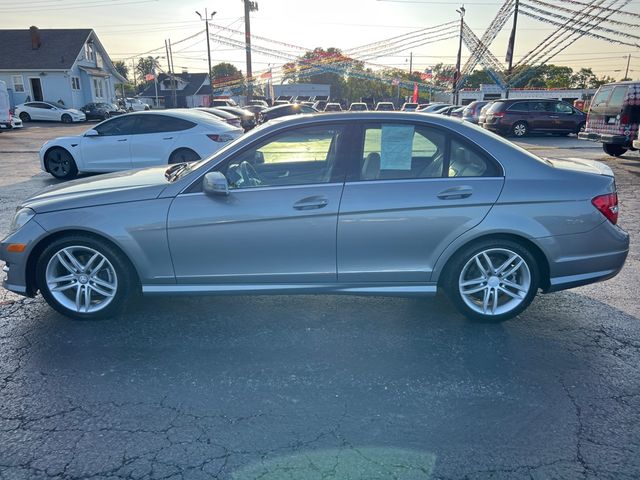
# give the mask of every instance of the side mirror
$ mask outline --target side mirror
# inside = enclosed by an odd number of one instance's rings
[[[101,135],[94,129],[89,129],[91,130],[86,131],[84,135],[86,137],[96,137]]]
[[[213,171],[215,172],[209,172],[204,175],[203,182],[203,190],[206,194],[211,195],[218,195],[229,196],[229,187],[227,179],[221,172]]]

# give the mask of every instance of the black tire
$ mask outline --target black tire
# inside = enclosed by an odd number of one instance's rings
[[[36,266],[36,282],[40,291],[47,302],[54,310],[70,318],[78,320],[88,320],[112,317],[118,315],[139,290],[136,274],[125,257],[116,249],[106,242],[88,235],[77,234],[55,240],[46,247],[38,259]],[[46,280],[49,263],[56,254],[62,250],[69,247],[81,249],[85,247],[98,253],[108,260],[104,269],[112,268],[115,273],[117,287],[113,296],[101,309],[91,312],[85,312],[73,310],[64,305],[55,297]],[[99,305],[101,295],[93,293],[94,299]],[[87,252],[85,259],[89,257],[91,252]],[[70,289],[72,298],[74,288]],[[91,284],[91,279],[86,283]]]
[[[61,117],[61,121],[66,124],[68,123],[72,123],[72,117],[68,114],[63,114]]]
[[[627,152],[627,148],[624,147],[620,145],[612,144],[603,144],[603,151],[609,155],[611,156],[618,157],[622,156],[623,154]]]
[[[19,114],[19,118],[20,118],[22,122],[30,122],[31,120],[31,119],[30,115],[26,112],[22,112]]]
[[[106,120],[107,119],[111,117],[109,116],[111,116],[109,112],[104,112],[104,114],[102,116],[102,120]]]
[[[190,149],[186,148],[180,148],[175,151],[170,155],[168,163],[170,164],[174,164],[186,162],[190,162],[200,160],[200,156],[194,151]]]
[[[468,319],[486,322],[499,322],[513,318],[525,310],[532,301],[537,293],[540,282],[540,270],[534,255],[526,248],[518,242],[507,239],[498,238],[484,240],[464,247],[450,260],[444,273],[443,284],[445,291],[458,310]],[[475,275],[481,272],[472,260],[484,251],[497,262],[493,265],[497,271],[501,262],[505,265],[511,254],[517,255],[527,266],[515,272],[512,276],[506,275],[519,260],[515,260],[503,269],[502,273],[507,276],[496,275],[494,271],[488,276],[488,280],[483,284],[476,282],[482,278],[481,273],[474,284],[483,289],[476,293],[466,295],[467,301],[460,292],[462,280],[468,274],[475,279]],[[507,287],[513,293],[514,289],[500,282],[518,283],[517,275],[521,276],[519,280],[528,285],[517,299],[503,293],[497,295],[504,303],[498,304],[495,313],[478,311],[484,307],[479,304],[481,297],[485,298],[485,292],[493,290],[495,296],[499,288]],[[487,298],[492,301],[494,297],[489,294]],[[467,302],[475,306],[474,310]]]
[[[528,125],[526,122],[522,121],[518,121],[512,125],[511,131],[511,135],[515,137],[520,138],[525,137],[529,132]]]
[[[69,180],[74,178],[77,176],[78,172],[77,166],[71,154],[66,150],[62,148],[53,148],[45,153],[45,168],[53,177],[63,180]]]

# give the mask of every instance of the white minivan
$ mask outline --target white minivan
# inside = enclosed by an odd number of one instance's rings
[[[0,81],[0,128],[7,129],[12,128],[11,121],[10,104],[8,92],[5,81]]]

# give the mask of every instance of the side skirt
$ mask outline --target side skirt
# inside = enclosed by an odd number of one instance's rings
[[[437,292],[437,284],[416,284],[411,284],[228,284],[206,285],[182,285],[178,284],[166,285],[142,285],[142,291],[143,295],[176,294],[195,295],[199,294],[206,295],[239,295],[248,294],[277,295],[300,294],[342,294],[388,296],[434,296]]]

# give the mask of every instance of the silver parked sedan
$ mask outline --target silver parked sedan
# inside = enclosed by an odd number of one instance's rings
[[[504,320],[524,311],[538,291],[550,292],[611,278],[621,270],[628,252],[629,236],[617,226],[618,201],[612,171],[602,163],[583,160],[544,160],[487,131],[460,120],[417,113],[358,112],[317,116],[294,116],[267,123],[202,162],[136,170],[68,182],[37,194],[20,205],[9,236],[0,244],[0,258],[6,262],[4,287],[30,297],[39,290],[54,309],[75,319],[117,315],[133,294],[192,294],[343,293],[363,295],[432,295],[442,288],[465,316],[486,320]]]

